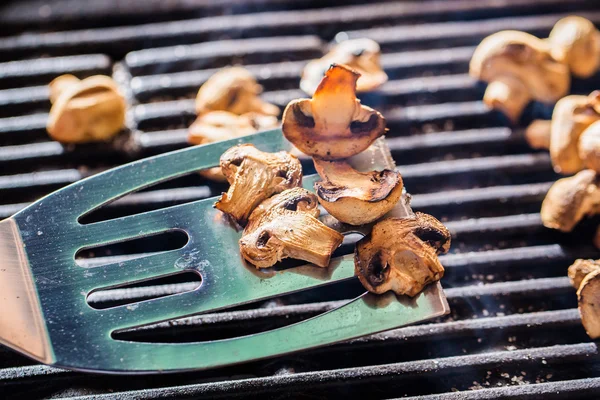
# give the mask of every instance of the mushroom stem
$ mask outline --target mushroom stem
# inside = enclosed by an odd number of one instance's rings
[[[525,107],[532,99],[526,86],[520,80],[507,76],[499,76],[487,86],[483,100],[486,105],[491,108],[501,110],[514,124],[518,121]]]
[[[535,149],[550,149],[551,129],[551,121],[545,120],[535,120],[525,129],[525,136],[526,140],[531,147]]]

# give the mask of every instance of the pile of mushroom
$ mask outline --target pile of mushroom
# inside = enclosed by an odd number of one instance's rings
[[[568,272],[572,286],[577,290],[578,306],[583,326],[590,338],[595,339],[600,338],[600,260],[590,260],[578,259],[569,267]]]
[[[555,25],[548,39],[543,40],[527,33],[516,31],[502,31],[485,38],[475,51],[470,64],[470,76],[489,83],[484,96],[484,102],[488,107],[500,110],[513,122],[517,122],[528,103],[533,100],[548,103],[553,103],[568,93],[570,86],[570,74],[582,78],[586,78],[594,74],[600,66],[600,34],[591,22],[583,18],[570,16],[560,20]]]
[[[253,75],[243,67],[230,67],[221,70],[209,78],[200,88],[197,95],[195,105],[197,119],[190,127],[188,133],[188,143],[195,145],[226,140],[255,133],[259,131],[274,128],[278,126],[277,116],[280,111],[278,107],[262,100],[259,95],[262,91],[262,86],[257,83]],[[225,178],[218,168],[213,168],[199,173],[209,179],[224,182]]]
[[[50,99],[52,106],[47,123],[47,131],[53,139],[63,143],[81,143],[99,141],[106,141],[112,138],[120,132],[124,126],[125,122],[126,103],[116,84],[110,77],[97,75],[81,80],[72,75],[62,75],[53,80],[49,85]]]

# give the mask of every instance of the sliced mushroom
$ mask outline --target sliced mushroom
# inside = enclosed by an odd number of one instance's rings
[[[579,157],[586,168],[591,169],[600,174],[600,120],[590,125],[581,135],[579,141]]]
[[[441,279],[444,273],[444,269],[437,256],[445,253],[449,250],[451,238],[448,229],[440,222],[432,216],[417,212],[414,218],[387,218],[375,224],[370,234],[366,236],[357,243],[355,251],[355,273],[365,288],[371,292],[379,294],[392,290],[399,295],[416,296],[427,284]]]
[[[391,170],[360,172],[354,169],[346,161],[326,161],[315,158],[314,162],[317,172],[323,180],[315,183],[315,189],[320,203],[330,214],[340,221],[353,225],[362,225],[376,220],[391,210],[399,200],[402,194],[403,184],[402,179],[399,173]]]
[[[584,168],[584,164],[579,154],[580,135],[593,123],[600,120],[600,115],[596,110],[600,100],[600,92],[596,91],[588,96],[573,95],[565,97],[557,102],[553,112],[551,127],[550,150],[550,154],[555,171],[559,173],[568,174],[577,172]]]
[[[284,191],[262,202],[251,214],[242,237],[239,242],[242,256],[258,268],[266,268],[271,266],[285,258],[303,259],[320,267],[328,267],[332,252],[343,242],[343,235],[323,224],[318,218],[319,214],[318,203],[315,195],[302,188],[293,188]]]
[[[196,99],[196,111],[197,115],[212,111],[227,111],[239,115],[251,112],[275,116],[279,114],[279,108],[262,100],[258,95],[262,92],[262,86],[257,83],[253,75],[245,69],[241,67],[232,67],[223,69],[216,73],[203,84],[199,90]]]
[[[264,115],[256,113],[247,113],[240,116],[226,111],[214,111],[200,115],[190,127],[188,133],[188,143],[198,145],[221,141],[251,134],[264,130],[274,128],[278,126],[278,122],[276,117]],[[199,172],[205,178],[217,181],[226,181],[225,176],[222,174],[220,166],[205,170]]]
[[[583,325],[589,337],[595,339],[600,337],[600,269],[598,269],[588,273],[582,281],[578,291],[577,291],[579,311]]]
[[[483,40],[476,50],[470,63],[470,75],[477,79],[489,82],[484,98],[485,104],[492,108],[499,109],[504,113],[514,122],[518,121],[526,105],[532,100],[536,100],[547,103],[552,103],[567,94],[570,86],[570,77],[568,67],[551,57],[549,44],[527,33],[515,31],[503,31],[492,35]]]
[[[586,275],[596,270],[600,270],[600,264],[598,260],[577,259],[568,269],[568,274],[571,284],[575,289],[579,289],[582,282]]]
[[[360,74],[357,84],[356,92],[366,92],[373,91],[386,82],[388,78],[380,64],[380,47],[375,41],[365,38],[353,39],[344,41],[332,48],[330,52],[320,59],[314,60],[308,63],[303,70],[300,87],[303,91],[312,96],[326,72],[332,64],[344,64],[351,68]]]
[[[385,133],[385,120],[380,113],[368,107],[362,105],[356,97],[356,81],[360,75],[348,67],[341,65],[332,65],[319,85],[312,99],[302,99],[291,101],[284,111],[282,129],[286,138],[295,145],[298,149],[306,154],[328,160],[347,158],[363,151],[376,139]]]
[[[275,194],[300,185],[302,178],[302,169],[299,160],[294,156],[284,151],[273,153],[263,152],[257,149],[251,144],[242,144],[229,149],[220,157],[220,166],[225,177],[230,184],[229,190],[221,196],[219,200],[215,203],[215,207],[223,212],[229,214],[239,225],[244,226],[252,210],[264,200]]]
[[[542,204],[541,213],[541,218],[544,225],[549,228],[556,229],[569,233],[584,216],[597,214],[600,210],[600,190],[598,186],[600,183],[600,178],[596,175],[595,171],[589,170],[583,170],[574,176],[561,179],[554,183],[548,192]]]
[[[52,138],[63,143],[79,143],[95,141],[104,141],[112,138],[124,127],[125,119],[126,103],[117,86],[111,78],[106,76],[93,76],[80,81],[72,75],[57,77],[50,85],[50,96],[53,103],[47,124],[47,131]]]
[[[552,56],[558,61],[566,64],[574,75],[581,78],[587,78],[595,74],[600,66],[600,34],[592,22],[584,18],[576,16],[569,16],[558,21],[551,32],[548,39],[551,49]]]

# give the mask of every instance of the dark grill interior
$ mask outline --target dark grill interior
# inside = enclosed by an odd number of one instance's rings
[[[321,398],[522,399],[597,398],[600,391],[600,361],[597,348],[580,325],[575,293],[566,276],[566,267],[576,258],[599,257],[590,240],[599,220],[585,221],[570,236],[545,229],[539,220],[539,205],[555,176],[547,152],[533,152],[524,141],[522,127],[533,118],[548,118],[553,108],[537,104],[529,106],[520,128],[511,129],[500,114],[488,111],[481,102],[484,86],[467,77],[468,63],[474,48],[486,35],[502,29],[518,29],[544,36],[563,15],[578,14],[600,24],[600,9],[596,0],[465,0],[368,3],[352,0],[339,7],[334,0],[116,1],[14,1],[0,7],[0,166],[0,218],[9,216],[44,194],[97,172],[136,159],[186,146],[186,128],[194,119],[193,99],[199,86],[220,67],[234,63],[247,65],[265,87],[264,98],[283,107],[291,99],[304,96],[298,89],[300,72],[307,60],[321,55],[334,38],[370,37],[382,44],[382,63],[391,80],[378,92],[363,96],[363,103],[379,108],[389,121],[388,141],[412,198],[414,209],[430,213],[447,223],[453,234],[452,253],[443,257],[447,272],[443,282],[453,313],[435,321],[298,354],[210,371],[151,377],[128,377],[88,375],[37,365],[9,350],[0,347],[0,393],[7,398],[210,398]],[[129,133],[108,144],[65,146],[49,140],[44,129],[50,105],[46,83],[64,72],[84,77],[96,74],[112,74],[129,98]],[[189,341],[221,338],[279,327],[327,311],[361,290],[354,280],[331,288],[296,294],[215,314],[188,318],[121,333],[123,339],[150,341]],[[88,217],[100,219],[130,214],[218,195],[224,188],[190,175],[124,198]],[[88,301],[102,307],[181,292],[198,285],[185,274],[147,284],[92,294]],[[92,265],[177,244],[177,239],[149,239],[84,253],[81,265]],[[573,93],[587,93],[600,87],[600,76],[573,83]]]

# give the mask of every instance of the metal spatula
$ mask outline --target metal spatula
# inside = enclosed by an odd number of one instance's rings
[[[292,325],[252,335],[213,341],[190,343],[145,343],[114,340],[112,332],[140,325],[233,307],[241,304],[350,279],[354,274],[353,254],[335,258],[327,269],[306,265],[279,271],[275,268],[259,271],[245,264],[239,254],[238,243],[240,233],[225,223],[213,206],[215,199],[206,199],[139,214],[85,225],[77,222],[82,216],[131,192],[198,170],[218,165],[220,155],[234,144],[250,142],[263,151],[279,151],[291,148],[278,129],[228,141],[189,148],[131,163],[80,181],[43,198],[0,224],[0,342],[43,363],[77,370],[118,373],[149,373],[211,368],[274,356],[342,341],[441,316],[450,310],[439,284],[431,285],[416,298],[400,298],[391,293],[378,296],[366,293],[334,310]],[[86,297],[92,291],[185,271],[196,271],[203,278],[200,287],[193,291],[102,310],[94,309],[87,304]],[[161,252],[117,263],[88,268],[77,265],[74,257],[79,250],[161,233],[170,230],[182,230],[190,237],[188,243],[181,249]],[[383,141],[354,159],[357,168],[378,169],[395,167]],[[404,216],[411,212],[407,202],[400,202],[394,213]],[[327,216],[322,219],[337,229],[344,230],[345,226]],[[314,178],[305,177],[304,186],[311,189]]]

